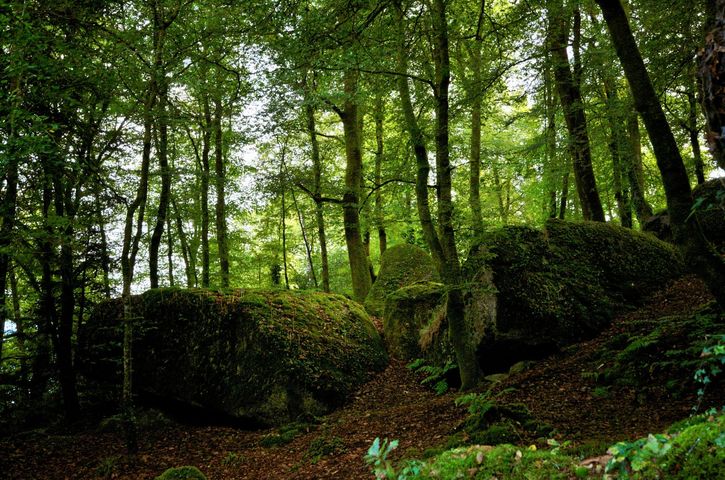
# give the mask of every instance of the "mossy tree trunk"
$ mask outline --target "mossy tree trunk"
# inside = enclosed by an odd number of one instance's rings
[[[360,186],[362,182],[362,157],[357,98],[359,73],[353,69],[349,69],[344,72],[344,81],[345,98],[343,110],[337,110],[343,124],[346,155],[345,182],[345,188],[342,205],[343,209],[344,229],[351,275],[354,298],[359,302],[363,302],[369,291],[372,283],[369,267],[369,263],[362,238],[361,225],[359,212],[360,200]]]
[[[690,215],[693,203],[689,181],[682,157],[653,86],[630,28],[626,14],[619,0],[596,0],[604,15],[614,45],[623,67],[632,92],[636,108],[643,120],[652,144],[663,182],[671,224],[676,243],[682,247],[688,265],[706,281],[711,292],[715,297],[721,309],[725,307],[725,260],[706,243],[693,215]]]
[[[434,0],[431,5],[430,16],[433,29],[433,61],[435,68],[435,78],[429,85],[434,92],[436,120],[436,178],[437,182],[438,232],[433,224],[428,199],[428,178],[430,170],[425,142],[414,112],[408,82],[408,53],[405,40],[405,14],[400,3],[396,3],[399,41],[398,56],[398,86],[407,130],[411,138],[417,165],[416,190],[419,217],[425,238],[441,277],[447,288],[446,314],[448,319],[450,340],[455,352],[463,390],[473,388],[478,382],[480,371],[474,349],[465,322],[461,266],[456,247],[453,223],[452,179],[449,152],[449,97],[450,75],[449,43],[445,0]]]

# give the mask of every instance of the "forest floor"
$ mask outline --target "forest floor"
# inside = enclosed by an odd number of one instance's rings
[[[394,360],[386,370],[364,386],[347,406],[324,418],[319,425],[310,427],[286,445],[264,447],[260,443],[274,431],[249,431],[217,426],[191,426],[165,422],[146,429],[141,434],[139,454],[132,459],[124,455],[123,438],[119,432],[102,432],[97,429],[64,434],[58,431],[36,431],[0,440],[0,471],[5,479],[152,479],[171,466],[195,465],[211,479],[372,479],[363,457],[375,437],[398,439],[401,444],[393,457],[420,457],[426,448],[444,444],[449,436],[461,428],[466,411],[453,403],[459,394],[453,391],[439,396],[419,384],[420,378],[406,368],[404,363]],[[624,333],[640,319],[651,319],[669,315],[688,314],[711,299],[703,284],[692,277],[685,277],[655,295],[642,308],[619,316],[608,329],[595,339],[570,348],[502,381],[496,388],[505,400],[525,403],[536,419],[554,426],[558,440],[572,440],[582,454],[603,454],[611,443],[660,431],[673,422],[688,416],[696,400],[694,393],[674,397],[655,385],[644,396],[639,388],[610,386],[604,392],[591,382],[585,381],[583,372],[597,371],[597,353],[613,336]]]

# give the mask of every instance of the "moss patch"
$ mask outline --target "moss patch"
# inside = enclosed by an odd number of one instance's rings
[[[391,354],[401,359],[412,360],[421,356],[421,330],[429,326],[440,313],[443,306],[445,294],[445,288],[442,284],[433,282],[421,282],[398,289],[387,298],[383,320],[384,334],[386,343]],[[435,340],[429,338],[425,346],[427,350]]]
[[[495,325],[484,338],[479,350],[483,367],[488,371],[502,371],[513,363],[526,357],[526,352],[533,356],[542,356],[556,348],[594,335],[609,323],[614,313],[625,306],[640,303],[654,290],[682,273],[684,269],[681,257],[673,247],[649,235],[612,225],[592,222],[569,222],[549,220],[544,231],[522,226],[507,227],[486,233],[481,244],[473,250],[464,267],[467,277],[473,281],[482,269],[489,268],[493,271],[493,283],[498,291]]]
[[[182,467],[175,467],[167,470],[161,475],[154,480],[206,480],[206,476],[194,466],[184,466]]]
[[[419,247],[409,244],[399,244],[387,249],[381,258],[381,267],[377,278],[365,300],[365,308],[371,314],[379,317],[383,315],[388,295],[403,287],[418,282],[436,282],[440,280],[431,256]]]
[[[156,289],[132,298],[134,314],[138,317],[135,328],[134,355],[135,384],[141,393],[164,399],[169,399],[264,425],[276,425],[323,414],[339,404],[373,372],[380,370],[387,364],[387,356],[380,337],[361,306],[341,296],[314,292],[288,291],[235,291],[216,293],[202,290]],[[116,300],[102,304],[87,323],[81,335],[81,362],[89,379],[119,382],[122,303]]]

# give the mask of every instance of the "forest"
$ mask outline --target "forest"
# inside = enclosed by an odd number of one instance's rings
[[[725,0],[0,0],[0,469],[8,479],[342,479],[725,478],[725,66]]]

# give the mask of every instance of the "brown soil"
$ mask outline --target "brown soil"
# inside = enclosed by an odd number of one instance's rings
[[[173,424],[142,432],[139,455],[132,459],[124,456],[123,438],[119,433],[100,433],[93,431],[63,435],[41,432],[29,433],[0,441],[0,471],[6,479],[152,479],[171,466],[195,465],[211,479],[356,479],[373,478],[362,458],[375,437],[400,439],[400,446],[395,455],[420,455],[426,448],[442,444],[461,424],[466,411],[454,405],[455,391],[438,397],[419,384],[419,379],[399,361],[393,361],[387,369],[363,387],[347,406],[323,419],[322,423],[284,446],[264,448],[258,444],[270,431],[249,432],[226,427],[202,427]],[[498,390],[514,386],[502,399],[526,403],[537,419],[549,423],[557,429],[559,437],[580,442],[610,442],[661,430],[670,423],[688,415],[695,400],[692,395],[671,399],[664,389],[650,388],[647,395],[630,388],[612,387],[606,396],[595,395],[593,382],[583,381],[582,373],[597,368],[592,362],[595,352],[608,338],[622,331],[628,320],[690,312],[710,299],[702,283],[692,278],[683,278],[654,297],[649,304],[616,320],[608,330],[594,340],[572,347],[557,355],[537,363],[530,370],[510,377],[498,386]],[[322,438],[337,446],[335,453],[315,460],[309,456],[310,444]]]

